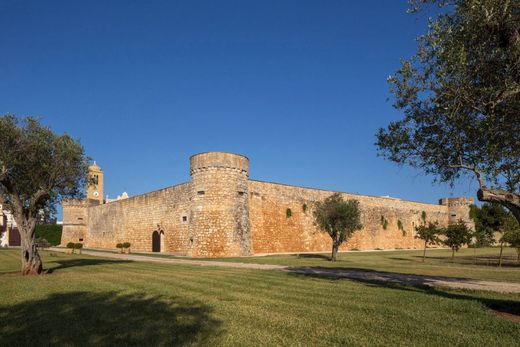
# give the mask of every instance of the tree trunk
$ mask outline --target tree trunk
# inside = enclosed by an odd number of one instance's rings
[[[517,250],[517,263],[520,263],[520,250],[518,247]]]
[[[520,195],[503,190],[497,189],[492,189],[482,188],[477,192],[477,196],[480,201],[493,202],[497,203],[505,207],[512,212],[514,216],[520,224]]]
[[[426,251],[427,245],[427,241],[425,241],[424,246],[423,257],[422,262],[425,262]]]
[[[454,263],[454,258],[455,250],[456,249],[452,248],[452,258],[451,256],[452,260],[452,263]]]
[[[499,262],[498,266],[501,267],[502,265],[502,260],[503,248],[504,242],[501,242],[500,249]]]
[[[21,252],[22,264],[21,271],[22,275],[36,275],[41,274],[43,268],[41,259],[38,252],[35,241],[35,225],[34,221],[29,221],[25,220],[19,227],[20,234],[21,238]]]
[[[337,242],[338,241],[333,241],[332,252],[331,261],[335,262],[337,260],[337,256],[339,245]]]

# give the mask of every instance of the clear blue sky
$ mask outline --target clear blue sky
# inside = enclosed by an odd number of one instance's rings
[[[442,196],[473,195],[477,184],[468,180],[460,183],[453,189],[446,185],[435,185],[418,171],[401,167],[376,156],[375,131],[400,115],[391,105],[386,78],[396,70],[400,59],[415,53],[415,36],[425,31],[425,17],[406,14],[406,0],[366,1],[246,1],[0,1],[0,113],[38,116],[55,130],[80,138],[87,152],[106,171],[105,193],[113,197],[124,191],[135,195],[189,180],[188,156],[201,151],[229,151],[247,155],[251,162],[251,177],[255,179],[373,195],[387,195],[434,203]]]

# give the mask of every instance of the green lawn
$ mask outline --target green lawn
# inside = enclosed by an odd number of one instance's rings
[[[477,250],[477,264],[474,264],[474,249],[462,249],[456,254],[454,263],[451,262],[451,250],[443,249],[427,250],[427,258],[424,264],[422,260],[422,250],[412,251],[386,251],[364,252],[352,252],[340,253],[338,262],[329,262],[330,254],[315,254],[281,255],[210,259],[206,260],[233,261],[240,262],[297,266],[330,267],[359,269],[414,274],[442,276],[470,278],[475,279],[514,282],[520,282],[520,266],[517,262],[517,255],[516,250],[509,248],[504,248],[504,264],[501,268],[497,267],[498,262],[499,248],[483,248]]]
[[[457,345],[490,346],[494,345],[513,346],[520,342],[520,324],[506,320],[489,309],[520,311],[520,296],[478,292],[423,288],[341,279],[328,279],[271,271],[140,263],[73,255],[43,253],[45,264],[53,273],[37,277],[22,277],[17,274],[19,263],[17,250],[0,250],[0,346],[36,345],[89,345],[93,346],[142,345],[282,346],[291,345],[307,346],[368,345],[427,345],[436,346]]]

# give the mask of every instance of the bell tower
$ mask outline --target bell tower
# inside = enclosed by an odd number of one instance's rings
[[[88,170],[87,193],[87,199],[92,200],[96,200],[101,204],[103,203],[104,183],[104,174],[100,167],[94,161],[93,165],[89,166]]]

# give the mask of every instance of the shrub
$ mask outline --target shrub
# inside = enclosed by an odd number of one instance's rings
[[[388,221],[382,214],[381,219],[381,224],[384,230],[386,230],[388,226]]]
[[[399,221],[398,219],[397,223],[398,229],[402,231],[402,235],[405,236],[406,236],[406,230],[405,232],[403,224],[400,219]]]
[[[81,249],[83,248],[83,244],[81,243],[75,243],[74,246],[74,248],[79,250],[79,254],[81,254]]]
[[[70,243],[67,243],[66,247],[70,249],[71,249],[72,253],[74,253],[75,244],[72,242],[68,242]]]
[[[123,253],[123,248],[124,248],[122,243],[117,243],[116,246],[116,248],[120,249],[120,253]]]
[[[47,248],[51,246],[49,242],[46,239],[42,238],[37,238],[36,241],[36,246],[39,248],[43,249]]]
[[[286,213],[286,217],[288,218],[292,216],[292,210],[289,208],[287,208]]]
[[[62,229],[62,225],[50,224],[44,225],[36,225],[35,229],[36,237],[42,238],[48,241],[49,245],[55,246],[59,245],[61,242]]]
[[[122,247],[128,250],[128,253],[130,253],[130,249],[131,245],[129,242],[124,242],[122,245],[124,246]]]
[[[307,204],[305,203],[303,203],[302,206],[302,210],[305,214],[308,208]]]

